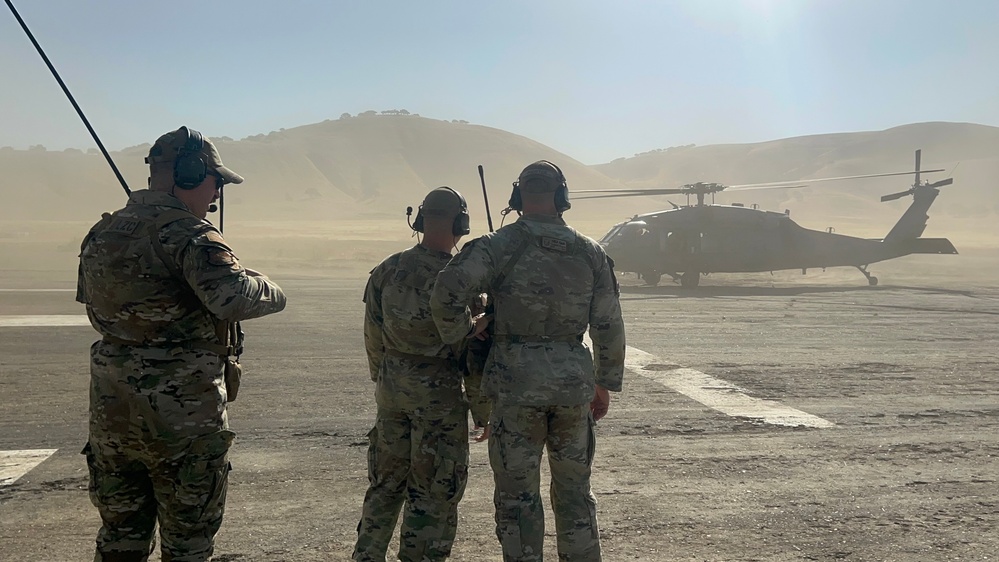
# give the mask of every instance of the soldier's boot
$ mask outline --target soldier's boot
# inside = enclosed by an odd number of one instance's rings
[[[95,562],[147,562],[149,554],[148,552],[140,551],[117,551],[101,552],[97,551],[95,558]]]

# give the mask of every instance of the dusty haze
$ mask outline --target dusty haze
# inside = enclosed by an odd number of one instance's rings
[[[589,167],[567,155],[516,134],[484,126],[401,115],[361,115],[235,140],[215,136],[224,163],[247,178],[246,183],[228,188],[226,233],[240,257],[264,259],[276,267],[367,270],[387,253],[412,243],[405,216],[406,205],[416,207],[427,190],[443,184],[463,191],[469,203],[474,236],[487,230],[476,165],[484,165],[494,225],[499,226],[511,183],[525,164],[541,158],[553,160],[562,167],[572,190],[636,187],[674,187],[693,180],[737,184],[910,170],[915,148],[923,148],[923,169],[945,168],[955,177],[930,210],[926,236],[949,237],[961,251],[999,246],[999,191],[999,128],[963,123],[922,123],[880,131],[808,136],[752,144],[678,147],[658,150]],[[101,213],[121,207],[126,197],[97,150],[50,152],[38,147],[32,150],[0,149],[0,189],[5,203],[0,209],[0,256],[5,270],[32,269],[72,272],[80,238]],[[801,226],[867,237],[883,237],[902,213],[910,199],[880,204],[880,195],[906,189],[912,179],[901,177],[819,184],[801,189],[719,194],[717,203],[759,204],[762,208],[789,212]],[[594,238],[629,216],[670,207],[668,201],[684,203],[682,196],[576,200],[566,219]],[[147,144],[112,153],[132,189],[145,187]],[[949,175],[940,172],[927,178],[941,179]]]

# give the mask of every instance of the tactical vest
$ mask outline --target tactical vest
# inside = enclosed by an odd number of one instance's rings
[[[178,220],[194,218],[191,213],[180,209],[168,209],[154,217],[122,216],[127,207],[112,214],[104,214],[101,221],[90,230],[81,247],[81,263],[87,261],[87,270],[94,268],[101,271],[88,271],[94,279],[88,278],[86,301],[91,310],[91,318],[107,343],[135,346],[175,347],[203,350],[223,356],[235,355],[235,348],[221,343],[226,341],[227,325],[207,310],[184,279],[183,273],[164,247],[160,235],[161,230]]]
[[[574,262],[585,262],[587,271],[592,274],[594,267],[587,253],[588,241],[574,229],[568,227],[574,235],[574,242],[570,243],[561,239],[532,233],[525,227],[521,227],[517,244],[503,263],[490,286],[490,295],[502,306],[504,288],[509,288],[508,278],[523,257],[532,246]],[[583,332],[553,333],[506,333],[498,326],[492,336],[494,341],[512,343],[582,342]]]

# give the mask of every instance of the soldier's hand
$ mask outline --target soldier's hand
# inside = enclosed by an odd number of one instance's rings
[[[484,429],[480,426],[475,426],[474,429],[477,430],[482,429],[482,433],[477,436],[473,438],[475,442],[479,443],[485,441],[490,437],[491,433],[491,424],[487,423]]]
[[[483,341],[487,339],[488,335],[486,331],[492,319],[492,315],[488,315],[484,313],[473,316],[474,327],[468,337],[468,339],[474,338]]]
[[[609,391],[599,385],[596,385],[594,396],[590,404],[590,408],[595,421],[598,421],[606,415],[609,409],[610,399]]]

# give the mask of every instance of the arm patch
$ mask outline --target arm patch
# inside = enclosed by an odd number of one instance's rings
[[[210,242],[225,245],[226,243],[222,235],[218,232],[214,230],[210,230],[205,233],[205,239]]]
[[[228,250],[220,248],[208,248],[208,260],[210,264],[218,266],[231,266],[237,262],[236,257]]]

